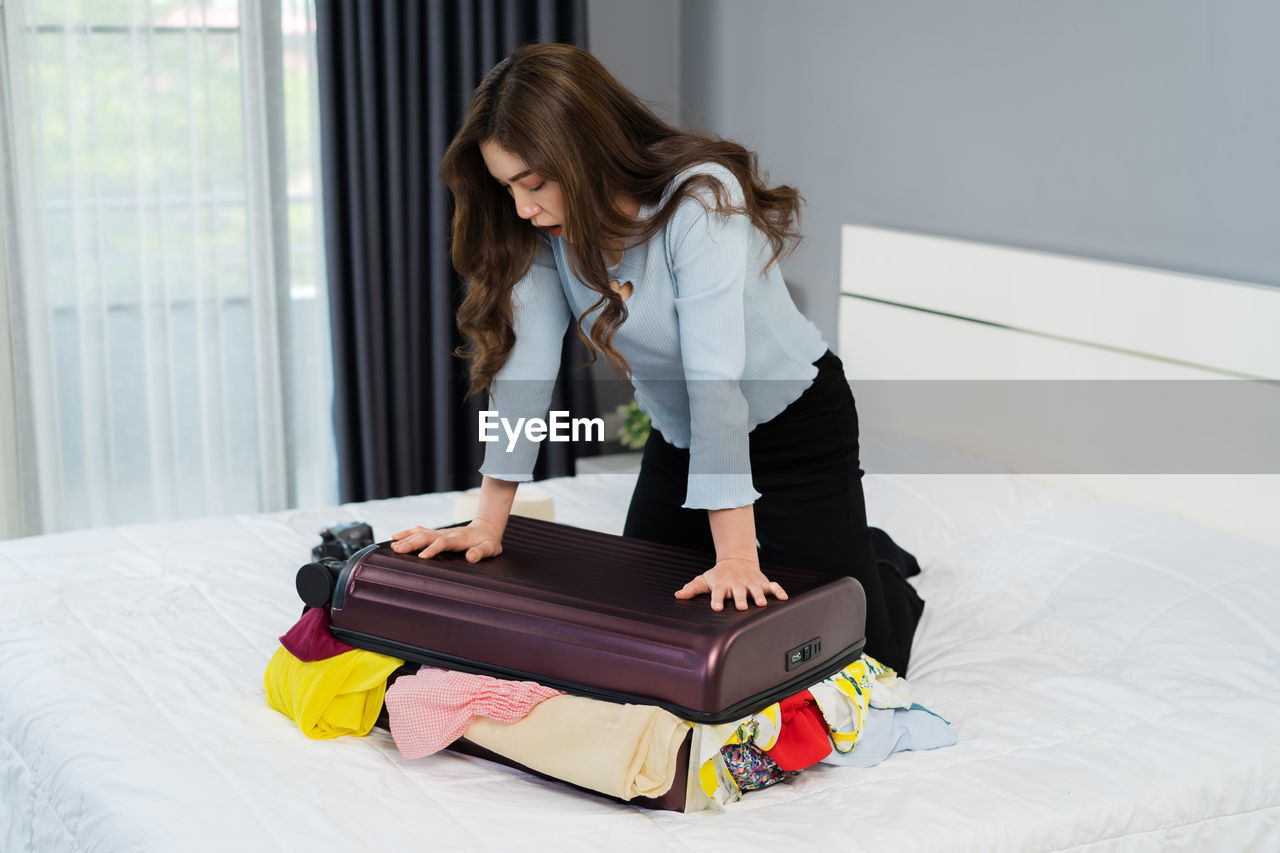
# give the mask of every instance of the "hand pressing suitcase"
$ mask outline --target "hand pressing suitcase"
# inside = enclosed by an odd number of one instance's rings
[[[764,566],[765,574],[785,587],[790,598],[760,607],[711,611],[705,599],[678,601],[673,592],[711,564],[704,553],[513,516],[503,536],[504,554],[474,564],[448,552],[429,560],[396,553],[385,543],[364,547],[343,563],[329,562],[335,573],[311,563],[299,572],[298,589],[310,606],[330,604],[332,633],[351,645],[413,661],[515,679],[536,681],[576,694],[620,702],[658,705],[691,722],[718,723],[740,718],[815,683],[857,659],[864,645],[865,600],[860,585],[850,577],[834,578],[799,567]]]

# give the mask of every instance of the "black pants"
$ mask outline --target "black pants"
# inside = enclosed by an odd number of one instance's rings
[[[812,385],[777,417],[756,427],[748,436],[753,484],[762,497],[753,505],[761,561],[852,576],[862,584],[867,600],[867,653],[905,675],[914,631],[924,604],[898,569],[886,559],[878,562],[866,516],[858,454],[858,420],[853,397],[839,358],[829,352],[816,362],[819,372]],[[684,509],[690,452],[673,446],[655,429],[646,444],[624,531],[625,535],[715,553],[706,511]]]

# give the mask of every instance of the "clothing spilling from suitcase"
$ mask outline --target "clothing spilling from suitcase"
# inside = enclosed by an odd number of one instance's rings
[[[743,794],[788,780],[819,764],[868,769],[898,752],[948,747],[957,741],[949,721],[913,700],[908,682],[865,650],[866,602],[858,582],[781,566],[763,567],[790,595],[763,608],[711,610],[705,598],[682,602],[672,595],[707,555],[513,515],[499,556],[473,565],[452,553],[425,560],[374,543],[369,525],[359,523],[328,529],[296,580],[305,611],[281,638],[263,676],[267,702],[312,739],[367,735],[377,726],[388,730],[404,760],[420,760],[446,749],[499,762],[585,790],[649,808],[695,811],[737,802]],[[920,571],[915,559],[882,531],[872,529],[877,559],[904,580]]]

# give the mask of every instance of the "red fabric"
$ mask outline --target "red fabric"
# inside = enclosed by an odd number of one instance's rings
[[[303,662],[324,660],[352,650],[353,647],[342,642],[333,636],[330,631],[328,608],[307,608],[298,622],[284,635],[279,638],[280,643],[296,658]]]
[[[830,754],[832,747],[826,723],[813,696],[806,690],[780,701],[781,728],[773,748],[767,751],[767,755],[784,771],[800,770],[812,766]]]

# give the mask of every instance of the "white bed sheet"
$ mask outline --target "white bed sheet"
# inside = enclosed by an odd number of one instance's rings
[[[452,752],[406,762],[380,729],[366,737],[312,742],[264,702],[260,677],[277,639],[299,613],[292,577],[323,525],[355,518],[371,521],[380,538],[411,524],[451,521],[452,495],[421,496],[332,509],[108,529],[0,543],[0,850],[24,850],[355,850],[794,849],[819,845],[838,850],[1280,849],[1280,632],[1280,549],[1199,528],[1167,514],[1090,500],[1079,493],[997,474],[867,477],[869,517],[922,559],[918,588],[928,602],[908,674],[917,699],[952,720],[960,740],[954,748],[897,755],[872,769],[817,767],[784,785],[752,793],[724,811],[686,815],[635,809]],[[594,475],[539,484],[556,499],[557,520],[614,532],[622,526],[631,481],[626,475]]]

